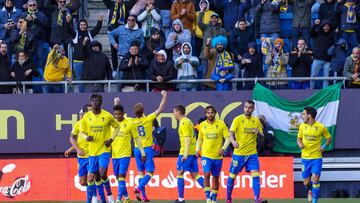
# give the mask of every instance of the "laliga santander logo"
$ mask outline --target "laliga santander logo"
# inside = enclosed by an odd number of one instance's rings
[[[152,178],[148,184],[149,187],[161,187],[170,189],[178,187],[177,186],[177,181],[176,177],[172,171],[173,170],[169,170],[169,173],[165,176],[167,177],[162,177],[161,178],[159,174],[155,174]],[[140,177],[139,175],[135,175],[135,171],[130,169],[127,175],[127,181],[126,186],[129,187],[133,187],[138,186]],[[185,184],[185,188],[192,188],[196,186],[197,188],[201,188],[201,187],[197,182],[192,179],[189,172],[185,172],[184,175]],[[86,186],[82,186],[79,182],[79,176],[75,174],[74,179],[74,186],[81,191],[85,192],[86,190]],[[111,175],[108,177],[110,182],[111,187],[118,187],[118,183],[116,178],[115,175]]]
[[[13,185],[4,186],[0,186],[0,194],[1,194],[6,197],[11,198],[15,198],[15,197],[25,193],[28,191],[29,191],[31,185],[30,183],[29,176],[27,173],[25,176],[21,177],[17,177],[13,183],[11,184]],[[0,183],[2,178],[5,174],[11,173],[16,167],[16,165],[14,164],[9,164],[5,166],[0,170]]]

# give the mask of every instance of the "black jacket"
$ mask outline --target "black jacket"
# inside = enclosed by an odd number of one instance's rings
[[[299,57],[298,56],[298,51],[296,48],[296,53],[291,53],[289,57],[289,66],[292,67],[292,77],[310,77],[311,70],[311,66],[313,61],[311,53],[308,52],[308,50],[303,54]]]
[[[247,64],[242,64],[240,61],[240,66],[242,69],[246,69],[244,71],[244,78],[263,77],[264,77],[264,74],[262,65],[263,65],[262,61],[262,57],[260,53],[257,52],[253,55],[248,54],[250,53],[245,53],[243,56],[244,59],[250,59],[251,61],[251,63]]]
[[[133,58],[133,62],[135,60],[135,56],[133,56],[128,52],[121,61],[119,68],[119,70],[123,71],[123,80],[138,80],[145,79],[146,71],[148,64],[147,58],[142,55],[138,55],[139,59],[139,63],[137,66],[134,62],[131,66],[128,66],[130,58]],[[131,86],[135,86],[135,84],[133,83],[131,84],[125,84],[123,85]],[[145,86],[143,85],[139,85],[139,87],[143,88]]]
[[[21,65],[17,62],[12,65],[11,72],[14,72],[15,74],[15,81],[32,81],[32,77],[34,76],[36,77],[40,75],[41,74],[37,71],[36,67],[31,61],[27,60],[28,61],[25,61],[23,65]],[[27,76],[25,76],[25,72],[28,70],[32,70],[32,72]]]
[[[109,8],[108,24],[110,25],[110,24],[113,14],[115,6],[115,1],[109,0],[103,0],[103,2],[107,8],[108,10]],[[125,3],[125,18],[124,20],[126,21],[129,14],[129,12],[134,5],[135,5],[136,1],[134,0],[126,0],[128,1],[123,1],[124,5]],[[108,25],[108,30],[111,31],[115,29],[121,25],[123,24],[119,24],[117,20],[116,23],[113,25],[109,26]],[[126,24],[126,22],[122,22],[125,23],[122,25]]]
[[[100,32],[102,25],[102,21],[98,21],[95,27],[89,31],[88,30],[84,31],[80,31],[80,29],[77,31],[73,31],[72,33],[74,50],[73,57],[74,60],[80,60],[82,61],[84,57],[83,48],[83,44],[82,44],[85,37],[87,37],[90,39],[89,33],[91,36],[91,38],[93,38]],[[78,39],[75,39],[76,38]]]
[[[17,45],[20,41],[21,37],[18,29],[13,29],[11,32],[11,38],[13,54],[19,51],[25,51],[30,57],[34,53],[36,45],[36,42],[33,34],[30,32],[29,31],[26,33],[25,42],[24,48],[21,50],[18,49]]]
[[[151,38],[147,39],[146,42],[143,53],[145,57],[146,57],[148,61],[152,61],[155,57],[154,53],[152,52],[157,49],[159,50],[164,49],[165,49],[165,41],[161,36],[158,41],[151,40]]]
[[[105,54],[101,52],[102,48],[101,44],[96,41],[92,41],[89,46],[83,46],[84,55],[83,68],[83,74],[81,78],[83,80],[97,80],[112,79],[112,72],[111,65],[108,58]],[[91,47],[96,45],[100,47],[100,51],[98,52],[91,50]]]
[[[35,13],[36,19],[29,21],[31,20],[25,20],[27,21],[27,26],[30,32],[33,33],[35,39],[39,42],[43,42],[45,39],[45,31],[49,26],[49,21],[46,15],[40,11],[36,11]],[[27,18],[25,17],[29,14],[28,11],[22,13],[22,17]]]
[[[248,52],[248,46],[249,42],[253,42],[255,41],[255,37],[254,33],[251,29],[247,28],[245,30],[241,30],[238,28],[234,28],[231,32],[230,39],[230,43],[231,51],[233,52],[236,63],[238,61],[237,58],[237,57],[240,53],[241,57],[242,55]]]
[[[7,54],[5,55],[0,54],[0,81],[3,82],[7,81],[11,81],[10,70],[11,72],[11,64]],[[10,93],[11,88],[8,86],[0,86],[0,94],[5,93]]]
[[[325,24],[329,24],[331,25],[329,21],[324,21],[319,25],[321,26],[315,25],[313,26],[311,30],[311,35],[314,41],[313,52],[313,58],[319,60],[323,60],[329,62],[331,61],[331,56],[327,55],[327,50],[334,44],[335,36],[330,26],[330,31],[326,34],[323,30],[323,28]]]
[[[149,71],[150,79],[154,81],[158,81],[156,79],[157,76],[162,76],[165,82],[173,79],[176,79],[177,73],[177,72],[172,61],[167,60],[163,63],[158,62],[156,59],[154,60],[153,60],[150,66]],[[173,84],[163,83],[155,83],[154,85],[153,83],[153,88],[159,89],[163,90],[172,89],[175,87]]]
[[[323,20],[327,20],[331,23],[333,28],[337,28],[339,24],[339,18],[340,18],[339,14],[336,13],[335,8],[335,4],[336,0],[334,0],[330,3],[329,4],[328,0],[324,0],[326,1],[324,3],[320,5],[318,16],[318,19],[320,19],[322,23]]]

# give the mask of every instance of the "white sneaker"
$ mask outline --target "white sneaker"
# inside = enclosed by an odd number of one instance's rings
[[[98,203],[98,201],[97,196],[92,196],[91,203]]]
[[[206,199],[206,203],[211,203],[211,199]]]
[[[307,198],[308,202],[312,202],[312,198],[313,200],[312,195],[312,191],[310,190],[309,189]]]
[[[108,203],[115,203],[115,201],[112,195],[109,195],[108,198]]]

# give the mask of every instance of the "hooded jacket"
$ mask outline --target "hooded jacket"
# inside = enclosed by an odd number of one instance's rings
[[[342,38],[340,38],[336,44],[331,46],[327,51],[328,55],[332,57],[330,69],[336,71],[341,71],[341,73],[347,56],[346,51],[349,48],[347,42]],[[341,46],[344,45],[346,46]]]
[[[206,2],[207,4],[206,10],[205,11],[203,15],[202,21],[205,25],[209,24],[211,16],[214,12],[215,11],[209,10],[209,8],[210,6],[208,0],[200,0],[199,3],[199,8],[202,2]],[[198,24],[198,21],[200,13],[202,13],[201,11],[197,11],[196,13],[196,17],[194,21],[193,28],[195,31],[196,37],[201,38],[202,40],[203,36],[203,32],[200,28]]]
[[[212,39],[220,35],[227,37],[227,33],[226,31],[222,26],[220,22],[216,25],[215,26],[209,23],[210,24],[205,25],[202,20],[204,14],[202,11],[199,15],[199,18],[197,19],[197,23],[200,28],[203,32],[203,40],[202,49],[200,54],[200,58],[203,59],[205,59],[204,53],[204,49],[208,38],[210,38]]]
[[[102,52],[102,44],[94,39],[88,46],[83,46],[84,57],[83,66],[83,74],[81,78],[83,80],[101,80],[108,79],[108,80],[112,79],[112,71],[110,63],[108,57],[103,53]],[[91,47],[98,46],[100,50],[98,51],[93,51]]]
[[[83,50],[83,46],[82,44],[85,37],[88,37],[90,41],[93,41],[93,38],[100,32],[102,25],[102,21],[97,21],[97,23],[95,27],[89,31],[87,28],[85,31],[81,31],[80,28],[72,33],[74,50],[73,55],[73,59],[76,60],[82,61],[84,57]],[[88,28],[88,24],[85,20],[87,26]],[[78,26],[80,27],[80,21]]]
[[[250,59],[251,61],[251,63],[242,64],[240,61],[240,68],[243,69],[244,69],[244,78],[263,77],[264,77],[263,66],[262,59],[262,55],[257,51],[257,47],[255,42],[250,42],[247,47],[247,48],[251,48],[250,47],[255,49],[255,53],[254,55],[250,55],[250,54],[248,51],[242,55],[244,59]]]
[[[158,52],[162,53],[165,57],[165,62],[160,63],[157,59],[153,60],[149,68],[149,71],[150,79],[154,81],[157,81],[156,77],[158,76],[162,76],[165,82],[176,78],[176,70],[172,61],[168,60],[165,51],[162,50]],[[153,83],[153,88],[160,90],[164,90],[173,89],[175,85],[168,83],[155,83],[154,85]]]
[[[253,31],[252,30],[252,29],[247,28],[244,30],[240,30],[239,27],[239,21],[235,24],[235,28],[231,31],[230,40],[230,47],[235,57],[235,61],[238,62],[237,56],[239,55],[244,56],[242,55],[248,52],[248,44],[255,41],[255,36]]]
[[[256,7],[256,11],[260,16],[260,34],[268,33],[280,33],[280,5],[278,4],[272,4],[270,0],[269,0],[264,3],[265,4],[260,4]]]
[[[199,65],[199,60],[196,56],[192,56],[192,47],[190,43],[184,43],[183,45],[182,43],[181,51],[182,55],[178,57],[175,61],[175,65],[174,66],[176,70],[177,68],[177,79],[196,79],[197,77],[197,72],[196,72]],[[196,88],[197,84],[195,83],[178,83],[176,88]],[[190,52],[189,54],[185,54],[183,50],[185,45],[188,45],[190,48]],[[182,59],[185,61],[181,64],[179,64],[180,59]]]
[[[130,29],[127,23],[126,25],[120,26],[116,29],[110,32],[108,35],[111,45],[118,44],[118,56],[123,56],[129,51],[131,42],[136,40],[140,42],[140,50],[142,50],[144,46],[145,43],[143,35],[143,31],[139,28],[137,24],[134,25],[136,26],[132,29]],[[116,43],[115,38],[118,39],[118,43]]]
[[[319,25],[314,25],[311,30],[311,35],[314,41],[313,52],[313,58],[319,60],[323,60],[329,62],[331,61],[331,57],[328,55],[327,51],[334,43],[334,35],[330,22],[326,20],[325,20]],[[330,30],[326,34],[323,30],[324,25],[326,25],[326,24],[330,25]]]
[[[289,57],[289,65],[292,69],[292,76],[295,77],[310,77],[311,70],[311,66],[313,62],[312,55],[309,51],[310,50],[306,49],[305,52],[298,57],[298,53],[291,53]],[[296,52],[300,51],[297,48],[296,47]]]
[[[177,19],[173,21],[172,26],[172,31],[167,38],[165,45],[166,49],[172,49],[173,51],[173,60],[175,61],[176,58],[181,55],[181,45],[186,42],[191,43],[191,33],[188,29],[184,29],[183,23],[178,19]],[[175,31],[175,24],[179,24],[181,28],[181,30],[179,33]],[[176,36],[176,38],[174,41],[173,37]]]
[[[195,14],[196,16],[194,3],[190,0],[186,0],[183,3],[184,0],[175,0],[172,5],[171,10],[171,20],[173,20],[180,19],[184,26],[182,26],[186,29],[189,29],[190,32],[194,32],[193,31],[192,27],[195,20]],[[186,10],[186,14],[185,15],[181,15],[180,16],[182,8]]]

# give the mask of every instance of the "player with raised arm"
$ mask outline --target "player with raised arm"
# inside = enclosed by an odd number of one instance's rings
[[[185,107],[182,105],[174,106],[173,111],[174,116],[179,122],[178,132],[179,136],[180,144],[180,149],[178,158],[177,163],[177,177],[178,195],[178,199],[173,202],[176,203],[185,203],[184,196],[184,192],[185,184],[183,175],[185,171],[190,172],[192,178],[196,180],[204,188],[204,178],[198,175],[198,161],[196,155],[196,137],[194,131],[194,126],[191,120],[185,116]]]
[[[204,187],[206,198],[206,203],[216,203],[219,186],[219,178],[222,166],[222,162],[224,154],[226,149],[230,143],[229,132],[227,126],[222,120],[214,118],[217,112],[214,106],[207,106],[205,109],[205,114],[206,120],[201,123],[199,127],[199,136],[197,141],[196,150],[199,156],[201,150],[201,161],[205,177],[204,182]],[[212,175],[212,189],[210,192],[210,178]]]
[[[81,122],[82,132],[87,136],[86,139],[89,143],[89,163],[88,186],[89,192],[94,192],[96,187],[98,193],[100,197],[101,202],[105,203],[106,199],[103,188],[105,186],[107,193],[110,189],[110,185],[106,173],[110,158],[109,147],[105,145],[105,141],[112,137],[118,134],[119,129],[119,125],[111,114],[105,110],[101,109],[102,101],[102,96],[98,94],[92,94],[90,97],[90,103],[92,107],[92,111],[85,114]],[[108,196],[108,202],[114,202],[113,196]],[[114,127],[113,136],[111,136],[111,127]]]
[[[329,146],[331,142],[331,137],[326,127],[321,123],[315,120],[317,113],[316,109],[312,107],[305,107],[302,113],[302,117],[304,122],[300,124],[298,133],[298,137],[297,141],[298,145],[301,150],[302,166],[302,174],[303,182],[304,186],[308,189],[308,201],[313,203],[317,203],[318,199],[320,195],[320,185],[319,181],[321,173],[322,165],[322,154]],[[325,144],[321,145],[324,136],[325,140],[326,138]]]
[[[260,199],[260,194],[259,161],[257,153],[257,136],[263,136],[263,132],[262,127],[260,120],[252,115],[255,105],[254,101],[249,100],[244,103],[244,113],[234,118],[232,124],[230,128],[230,139],[232,144],[234,148],[234,153],[233,153],[227,185],[227,198],[226,203],[232,203],[232,193],[234,185],[234,181],[238,173],[245,167],[246,171],[251,173],[252,179],[252,187],[254,195],[254,203],[264,203],[268,201]]]
[[[152,177],[154,173],[155,168],[154,159],[154,153],[152,148],[153,142],[152,130],[153,126],[153,122],[157,117],[164,109],[167,101],[167,92],[163,90],[162,92],[161,90],[162,98],[158,108],[152,113],[146,116],[144,114],[144,107],[142,103],[135,104],[133,108],[135,116],[132,121],[133,126],[132,127],[132,133],[136,134],[140,137],[145,153],[147,161],[143,162],[141,153],[136,143],[135,144],[134,154],[138,171],[141,178],[139,178],[139,184],[134,190],[134,192],[138,201],[150,202],[146,195],[145,191],[145,187]],[[144,175],[146,170],[146,175]]]

